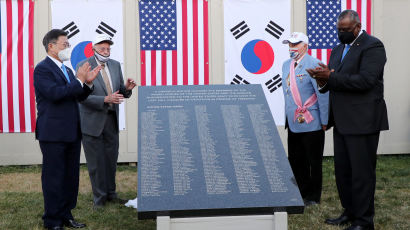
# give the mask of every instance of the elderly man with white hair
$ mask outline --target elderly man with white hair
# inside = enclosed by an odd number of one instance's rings
[[[315,80],[309,77],[305,69],[317,67],[320,61],[307,54],[308,46],[308,39],[305,34],[298,32],[293,32],[289,38],[282,42],[289,45],[289,52],[290,58],[284,62],[282,69],[282,82],[285,102],[286,124],[285,126],[288,130],[288,158],[303,199],[306,206],[320,203],[322,184],[322,162],[325,136],[324,134],[328,120],[328,103],[329,99],[328,94],[320,94]]]
[[[81,128],[83,136],[82,141],[86,159],[93,192],[94,209],[102,208],[106,202],[126,203],[117,196],[115,179],[119,145],[119,105],[124,99],[131,96],[131,91],[136,85],[135,81],[131,79],[127,79],[125,85],[123,77],[120,63],[110,58],[111,46],[113,43],[110,37],[104,34],[98,34],[93,41],[93,46],[94,56],[90,57],[77,65],[81,66],[83,62],[88,62],[92,67],[101,66],[101,69],[97,77],[93,82],[94,90],[87,99],[80,103],[80,108]]]

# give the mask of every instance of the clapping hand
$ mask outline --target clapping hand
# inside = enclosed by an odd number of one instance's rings
[[[118,92],[120,91],[117,91],[108,96],[105,96],[104,101],[105,103],[112,104],[121,104],[123,102],[124,98],[124,96],[123,95]]]
[[[97,77],[98,73],[101,69],[101,66],[99,66],[95,67],[92,71],[90,64],[87,62],[86,62],[81,66],[80,66],[77,72],[77,78],[82,82],[87,84],[91,84],[93,80]]]
[[[319,67],[307,69],[306,70],[312,78],[314,78],[317,82],[319,86],[322,86],[326,84],[329,78],[331,73],[334,72],[334,69],[330,70],[328,66],[322,63],[319,63]]]

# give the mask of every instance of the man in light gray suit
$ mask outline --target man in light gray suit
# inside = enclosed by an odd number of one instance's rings
[[[90,94],[88,98],[80,103],[80,108],[81,128],[83,135],[83,146],[85,154],[94,197],[94,210],[103,207],[106,202],[126,203],[121,199],[117,196],[115,179],[119,145],[119,130],[118,126],[119,114],[119,105],[125,98],[129,98],[132,94],[132,90],[136,85],[134,80],[128,78],[125,86],[120,64],[119,62],[109,58],[111,49],[110,47],[113,43],[110,37],[104,34],[98,34],[93,41],[94,56],[93,56],[77,64],[80,66],[86,61],[94,68],[99,65],[102,67],[97,77],[93,82],[94,86],[94,91]]]

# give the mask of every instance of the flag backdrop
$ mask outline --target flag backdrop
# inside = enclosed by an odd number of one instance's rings
[[[168,85],[205,85],[209,84],[209,49],[208,16],[208,0],[139,0],[139,9],[141,73],[141,86]]]
[[[33,52],[33,27],[34,1],[26,0],[2,0],[0,3],[0,34],[0,53],[1,57],[0,68],[0,133],[34,132],[35,128],[36,111],[35,108],[35,98],[33,84],[34,57]]]
[[[92,48],[92,41],[97,33],[103,33],[111,37],[114,43],[111,48],[110,58],[119,61],[123,68],[123,52],[123,23],[122,0],[55,0],[51,1],[52,27],[65,30],[68,34],[67,36],[72,47],[71,59],[63,64],[70,66],[74,72],[78,63],[83,60],[94,55]],[[119,129],[124,131],[126,126],[125,121],[125,110],[124,103],[121,103],[119,113]],[[124,78],[136,78],[133,76],[124,76]]]
[[[362,29],[371,34],[372,4],[372,0],[307,0],[306,8],[307,22],[307,34],[309,38],[309,54],[327,64],[329,60],[331,51],[339,42],[337,35],[336,23],[337,17],[343,10],[350,9],[357,11],[361,19]]]
[[[281,43],[290,36],[290,24],[291,14],[290,1],[286,0],[224,0],[224,22],[225,66],[225,84],[260,84],[263,89],[276,125],[284,125],[284,117],[285,119],[283,92],[281,83],[282,65],[289,57],[288,46]]]

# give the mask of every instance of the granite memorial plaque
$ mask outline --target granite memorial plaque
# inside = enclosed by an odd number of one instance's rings
[[[262,89],[261,85],[211,85],[209,86],[165,86],[139,87],[138,128],[138,218],[143,219],[152,219],[160,215],[168,215],[172,217],[182,217],[249,214],[271,214],[276,211],[285,211],[289,213],[302,213],[304,206],[275,124]]]

